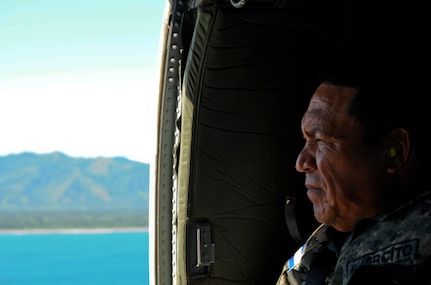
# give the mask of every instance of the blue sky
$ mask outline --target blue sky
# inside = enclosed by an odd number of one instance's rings
[[[156,123],[158,96],[158,67],[160,36],[164,16],[165,2],[144,0],[101,1],[97,0],[0,0],[0,155],[29,151],[39,153],[59,151],[74,157],[122,156],[141,162],[153,162],[155,153]]]

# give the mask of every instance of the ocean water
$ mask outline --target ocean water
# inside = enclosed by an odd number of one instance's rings
[[[4,233],[0,234],[0,285],[124,285],[149,285],[149,235],[147,231],[131,232],[107,232],[90,233],[40,233],[22,234]]]

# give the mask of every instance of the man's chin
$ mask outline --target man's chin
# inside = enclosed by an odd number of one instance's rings
[[[319,205],[313,204],[313,210],[315,219],[320,223],[327,224],[329,224],[331,221],[327,215],[325,214],[326,212],[323,207]]]

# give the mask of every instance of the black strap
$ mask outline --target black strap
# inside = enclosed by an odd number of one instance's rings
[[[291,236],[295,242],[301,245],[305,242],[299,231],[296,214],[295,211],[295,204],[296,200],[294,196],[290,196],[286,198],[285,211],[285,218],[288,229]]]

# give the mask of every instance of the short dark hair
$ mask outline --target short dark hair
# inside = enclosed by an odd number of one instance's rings
[[[404,128],[409,132],[412,139],[411,147],[425,155],[425,142],[429,127],[430,119],[426,117],[427,112],[431,112],[424,99],[428,90],[427,78],[422,78],[417,68],[413,69],[411,64],[399,64],[395,59],[393,63],[375,61],[375,64],[363,65],[335,64],[320,73],[320,82],[338,86],[348,86],[357,89],[357,93],[350,106],[350,114],[360,122],[364,128],[363,143],[371,145],[377,144],[382,141],[387,134],[395,128]]]

